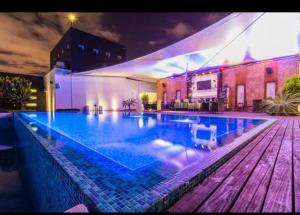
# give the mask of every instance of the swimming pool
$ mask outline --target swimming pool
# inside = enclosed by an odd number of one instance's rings
[[[33,113],[20,113],[15,116],[31,134],[38,139],[69,175],[79,186],[95,205],[97,210],[105,212],[160,211],[166,208],[208,173],[208,169],[213,169],[215,164],[241,146],[254,135],[271,124],[270,120],[195,116],[148,113],[141,114],[116,112],[91,113],[51,112],[53,113],[35,112]]]

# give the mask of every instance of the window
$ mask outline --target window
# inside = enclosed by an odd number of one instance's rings
[[[95,52],[97,56],[99,53],[99,49],[94,48],[93,51],[94,52]]]
[[[245,85],[238,85],[237,88],[237,103],[238,107],[243,107],[245,102]]]
[[[176,100],[180,100],[181,98],[180,99],[181,95],[181,94],[180,90],[177,90],[176,93]]]
[[[67,45],[67,49],[71,48],[70,47],[69,42]]]
[[[78,44],[78,48],[79,48],[83,51],[85,47],[83,44]]]
[[[119,55],[117,56],[118,60],[122,60],[122,56]]]
[[[64,54],[64,49],[62,49],[62,54]]]

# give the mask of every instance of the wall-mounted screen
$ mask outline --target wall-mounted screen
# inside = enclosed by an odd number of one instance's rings
[[[197,84],[197,90],[202,90],[211,89],[211,80],[206,80],[204,81],[198,81]]]

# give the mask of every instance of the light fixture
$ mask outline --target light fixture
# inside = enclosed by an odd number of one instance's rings
[[[74,13],[70,13],[68,16],[68,19],[71,24],[72,27],[73,23],[75,23],[77,21],[77,17],[76,16]]]

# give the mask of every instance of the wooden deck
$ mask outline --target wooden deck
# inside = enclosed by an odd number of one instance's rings
[[[170,212],[300,212],[300,117],[283,117],[262,133],[235,155],[199,184],[186,194],[167,211]]]

